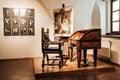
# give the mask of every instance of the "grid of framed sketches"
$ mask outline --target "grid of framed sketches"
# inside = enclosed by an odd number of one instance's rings
[[[14,8],[3,8],[4,20],[4,36],[20,36],[18,35],[24,36],[31,35],[29,36],[34,36],[35,32],[34,25],[35,24],[34,19],[34,13],[35,15],[34,9],[28,9]]]

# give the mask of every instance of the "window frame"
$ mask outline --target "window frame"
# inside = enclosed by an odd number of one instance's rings
[[[119,9],[118,10],[114,10],[113,12],[113,2],[117,0],[111,0],[111,34],[115,34],[116,36],[118,34],[119,36],[120,32],[120,0],[119,3]],[[113,23],[115,22],[119,22],[119,30],[117,31],[113,31]],[[114,21],[113,20],[113,13],[119,11],[119,19]]]

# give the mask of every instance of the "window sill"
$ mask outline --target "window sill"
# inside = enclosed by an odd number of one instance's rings
[[[111,34],[109,35],[102,35],[102,37],[114,38],[120,38],[120,35],[117,35]]]

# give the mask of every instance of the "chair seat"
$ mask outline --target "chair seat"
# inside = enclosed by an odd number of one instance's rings
[[[52,49],[55,50],[53,49],[59,50],[59,47],[57,46],[50,46],[44,49]]]
[[[46,49],[45,48],[44,53],[58,53],[58,54],[63,51],[56,49]]]

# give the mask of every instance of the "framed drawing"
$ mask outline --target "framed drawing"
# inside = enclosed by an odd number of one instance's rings
[[[23,26],[27,26],[27,18],[20,18],[20,27]]]
[[[27,15],[27,9],[20,9],[20,17],[26,17]]]
[[[28,35],[34,35],[34,27],[28,27]]]
[[[34,19],[35,18],[32,17],[28,18],[28,26],[34,26]]]
[[[19,26],[19,18],[12,18],[12,26]]]
[[[19,9],[18,8],[14,8],[11,10],[12,14],[11,12],[12,17],[19,17]]]
[[[4,20],[4,24],[3,22],[4,26],[4,36],[11,36],[11,16],[10,18],[11,14],[11,9],[7,8],[5,8],[4,10],[3,8]]]
[[[27,16],[32,17],[34,17],[34,9],[28,9],[27,14]]]
[[[12,28],[12,35],[19,35],[19,27],[17,26],[13,27]]]
[[[27,35],[27,27],[21,27],[20,30],[20,35]]]
[[[4,28],[4,36],[11,36],[11,27],[9,26],[5,27]]]
[[[35,15],[34,9],[29,9],[21,8],[23,9],[19,8],[3,8],[4,23],[4,36],[13,36],[11,35],[15,36],[22,35],[20,36],[24,35],[28,35],[32,36],[35,34],[34,30],[35,32],[34,27],[34,23],[35,25],[34,18],[34,13]]]
[[[11,8],[4,8],[3,11],[4,17],[10,17],[11,15]]]
[[[57,35],[61,36],[66,35],[70,35],[71,31],[72,23],[72,12],[73,10],[72,9],[74,8],[70,7],[66,7],[66,9],[65,7],[63,11],[62,9],[64,8],[60,9],[55,9],[54,12],[54,31],[55,37]],[[62,12],[61,13],[61,11],[62,11]]]
[[[11,18],[9,17],[4,17],[4,26],[10,26],[11,24]]]

